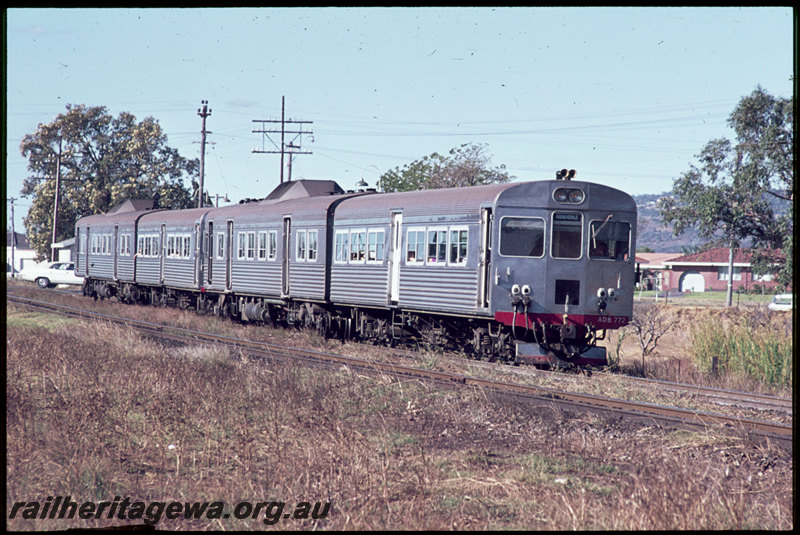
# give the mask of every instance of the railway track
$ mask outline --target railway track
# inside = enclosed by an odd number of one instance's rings
[[[607,418],[621,419],[669,428],[679,428],[700,431],[715,429],[738,435],[759,442],[773,442],[791,450],[792,444],[792,426],[788,424],[648,403],[617,399],[547,387],[520,384],[390,363],[379,362],[314,350],[235,338],[193,330],[102,314],[79,308],[56,304],[8,294],[7,301],[36,310],[89,320],[113,323],[136,329],[144,334],[183,344],[222,344],[236,349],[246,355],[269,360],[301,362],[316,366],[343,367],[366,374],[381,374],[423,380],[450,387],[472,387],[495,395],[571,413],[590,413]]]
[[[718,405],[751,409],[762,411],[774,411],[778,413],[791,414],[793,410],[793,399],[766,394],[722,389],[713,387],[624,375],[594,370],[591,374],[597,378],[620,381],[629,386],[674,393],[681,396],[690,396],[695,399]],[[535,370],[535,374],[555,380],[567,381],[576,380],[573,376],[560,371]],[[529,375],[529,371],[523,368],[507,368],[506,371],[522,375]],[[477,362],[469,362],[473,366],[491,368],[492,364]]]

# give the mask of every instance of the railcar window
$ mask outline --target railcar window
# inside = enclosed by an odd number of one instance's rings
[[[553,218],[551,248],[551,256],[555,258],[576,259],[581,257],[582,243],[582,214],[571,212],[555,212]]]
[[[366,231],[351,231],[350,238],[350,262],[362,262],[365,260],[366,250]]]
[[[504,256],[515,256],[542,257],[544,253],[544,230],[545,224],[543,219],[535,218],[504,217],[501,221],[500,254]]]
[[[246,233],[243,232],[239,232],[237,242],[237,259],[242,260],[246,258]]]
[[[130,234],[123,234],[119,236],[119,256],[130,256]]]
[[[308,246],[307,261],[316,261],[317,257],[318,245],[318,230],[308,230]]]
[[[258,236],[257,252],[257,256],[259,261],[264,261],[267,257],[267,231],[259,231]]]
[[[137,243],[137,255],[144,257],[149,257],[154,256],[153,252],[154,252],[153,244],[154,236],[139,236]]]
[[[255,260],[255,254],[256,242],[255,231],[251,232],[247,232],[247,241],[246,254],[248,260]]]
[[[626,222],[607,220],[603,221],[592,221],[590,225],[589,248],[589,254],[591,259],[604,259],[622,261],[629,261],[630,224]]]
[[[269,231],[269,241],[268,260],[275,260],[277,253],[277,231]]]
[[[182,257],[185,258],[190,258],[191,256],[191,237],[188,235],[184,236],[183,237],[183,252]]]
[[[425,233],[424,228],[419,230],[408,230],[407,237],[407,263],[416,264],[420,264],[424,263]]]
[[[451,264],[465,264],[467,260],[467,249],[468,231],[465,229],[451,229],[449,243],[450,248],[449,263]]]
[[[367,256],[367,262],[382,262],[384,258],[385,236],[385,232],[382,230],[370,230],[368,233]]]
[[[307,231],[303,230],[298,230],[296,234],[296,261],[306,261],[307,245]]]
[[[340,263],[347,263],[347,258],[349,246],[349,231],[337,231],[335,238],[335,262]]]
[[[428,251],[427,262],[430,264],[443,264],[446,262],[447,234],[445,229],[428,229]]]
[[[221,232],[217,234],[216,255],[217,259],[223,259],[225,252],[225,234]]]

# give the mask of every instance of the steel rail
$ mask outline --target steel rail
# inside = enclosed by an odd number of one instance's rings
[[[793,398],[783,397],[760,393],[729,390],[715,387],[624,375],[605,371],[592,370],[592,376],[619,380],[627,385],[638,386],[676,393],[693,395],[718,405],[733,406],[761,410],[768,410],[793,413],[794,403]],[[560,371],[537,370],[531,373],[538,375],[545,375],[560,379],[570,380],[574,376]],[[514,368],[506,368],[505,371],[525,375],[532,372],[526,369]],[[486,364],[479,361],[468,361],[473,366],[480,366]]]
[[[285,346],[268,342],[253,341],[93,312],[78,308],[8,295],[9,301],[37,309],[87,319],[122,324],[162,338],[168,338],[180,343],[207,343],[224,344],[261,357],[311,361],[321,364],[344,366],[364,372],[394,375],[432,381],[442,385],[475,387],[484,391],[540,403],[546,403],[561,410],[587,412],[639,421],[650,425],[706,431],[713,429],[721,429],[761,441],[773,441],[784,447],[792,448],[792,425],[642,402],[629,401],[561,390],[547,387],[513,383],[433,370],[427,370],[398,364],[379,362],[309,349]]]

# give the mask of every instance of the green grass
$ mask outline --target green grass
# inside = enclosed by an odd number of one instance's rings
[[[671,294],[666,300],[663,296],[656,296],[662,292],[650,291],[644,291],[640,292],[636,291],[634,297],[636,301],[646,301],[655,300],[678,306],[724,306],[726,302],[727,292],[723,291],[689,292],[677,297]],[[771,301],[774,294],[760,294],[740,293],[734,292],[732,296],[732,306],[749,305],[766,305]]]
[[[756,311],[739,315],[730,325],[722,325],[714,323],[699,323],[690,329],[690,338],[692,346],[692,356],[695,364],[705,371],[711,371],[713,356],[718,358],[719,373],[744,375],[768,385],[787,386],[791,384],[793,364],[791,327]]]

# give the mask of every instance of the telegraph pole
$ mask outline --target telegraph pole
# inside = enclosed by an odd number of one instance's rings
[[[208,101],[206,100],[201,100],[201,108],[198,109],[198,115],[202,118],[201,141],[200,168],[199,187],[198,202],[197,206],[202,209],[204,200],[204,160],[206,140],[206,135],[212,133],[207,131],[206,130],[206,118],[211,115],[212,110],[207,107]]]
[[[15,198],[11,197],[8,201],[10,202],[11,228],[12,239],[11,240],[11,266],[12,270],[11,274],[12,278],[15,278],[15,258],[16,240],[16,236],[14,222],[14,204]]]
[[[285,114],[285,97],[282,97],[282,107],[280,120],[273,119],[269,120],[253,120],[254,123],[261,123],[261,129],[254,129],[253,133],[262,133],[262,147],[265,145],[264,138],[270,141],[277,150],[264,150],[252,149],[252,153],[275,154],[281,154],[280,167],[280,182],[284,183],[284,155],[288,155],[289,159],[289,174],[288,181],[291,181],[291,163],[294,154],[311,154],[311,151],[302,151],[300,144],[299,144],[303,134],[313,134],[313,131],[303,129],[303,125],[313,123],[313,121],[307,121],[286,119]],[[280,134],[280,147],[269,137],[269,134]],[[267,123],[276,124],[280,124],[280,129],[275,128],[267,129]],[[287,130],[286,125],[300,125],[294,130]],[[285,142],[287,134],[296,136],[287,143]],[[298,140],[298,144],[293,143]]]
[[[61,175],[60,171],[61,167],[62,149],[62,137],[59,136],[59,148],[57,158],[57,162],[55,182],[55,192],[53,216],[52,241],[51,244],[51,261],[56,261],[56,251],[54,246],[57,242],[58,220],[58,215],[60,196],[60,185]]]

